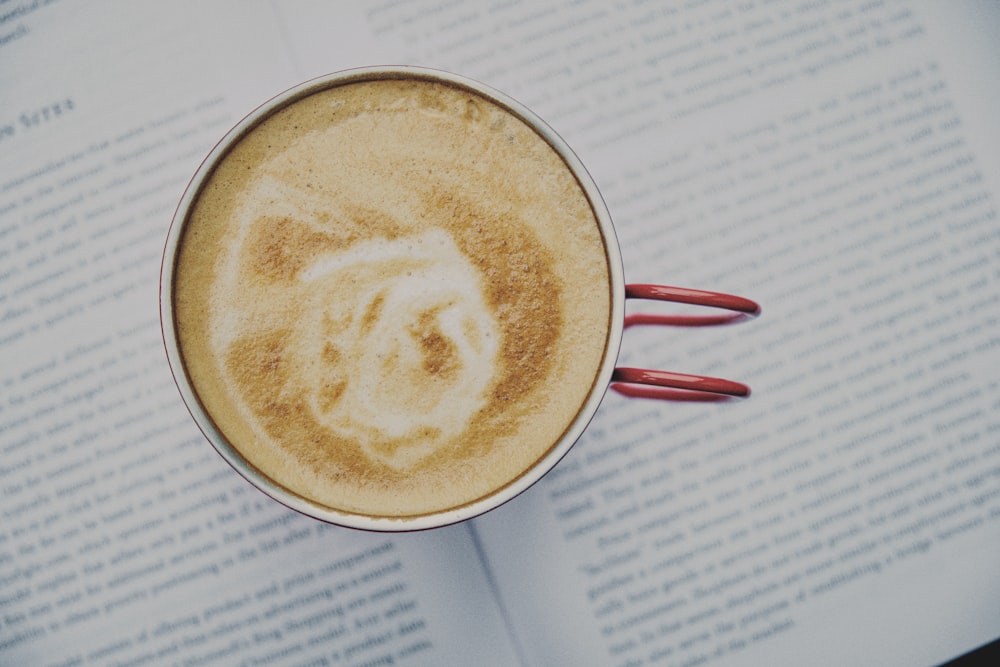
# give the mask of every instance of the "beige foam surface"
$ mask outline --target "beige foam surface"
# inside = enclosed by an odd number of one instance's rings
[[[285,487],[317,503],[353,513],[400,517],[442,510],[473,501],[505,485],[545,454],[562,435],[591,389],[606,346],[610,306],[606,254],[588,200],[557,154],[524,123],[475,94],[436,83],[390,80],[351,84],[317,93],[272,116],[239,143],[215,171],[188,220],[178,261],[174,304],[182,355],[198,396],[229,441],[254,466]]]

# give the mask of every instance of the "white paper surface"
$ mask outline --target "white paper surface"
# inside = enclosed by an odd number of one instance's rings
[[[1000,356],[996,321],[1000,315],[1000,159],[999,10],[991,3],[849,1],[828,3],[444,2],[319,3],[2,3],[0,19],[0,664],[78,665],[159,664],[577,664],[581,665],[936,664],[1000,636]],[[546,480],[504,507],[467,525],[415,535],[369,535],[320,525],[271,503],[226,467],[194,427],[173,386],[160,341],[157,300],[160,256],[172,211],[196,165],[229,127],[260,102],[305,78],[348,67],[389,62],[441,67],[481,79],[531,106],[574,146],[599,184],[615,219],[628,279],[739,293],[764,305],[759,321],[715,329],[635,328],[626,332],[620,364],[731,377],[753,386],[750,400],[725,404],[659,403],[610,394],[582,440]]]

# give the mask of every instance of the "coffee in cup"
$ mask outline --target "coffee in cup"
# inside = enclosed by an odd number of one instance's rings
[[[561,459],[586,428],[609,386],[625,396],[716,401],[750,394],[747,386],[724,379],[615,366],[625,326],[654,324],[692,326],[726,324],[757,316],[758,304],[741,297],[659,285],[626,285],[612,220],[594,182],[566,143],[529,109],[496,90],[458,75],[411,66],[354,69],[315,79],[280,94],[244,118],[208,155],[181,199],[167,238],[161,277],[161,318],[167,355],[181,395],[199,427],[223,457],[250,482],[283,504],[324,521],[371,530],[416,530],[454,523],[492,509],[530,487]],[[735,312],[724,315],[624,315],[626,298],[699,304]]]
[[[226,444],[260,475],[294,495],[348,514],[401,519],[461,507],[496,492],[531,469],[560,440],[591,394],[608,347],[611,300],[607,251],[591,201],[564,159],[540,133],[511,110],[474,90],[425,75],[384,73],[330,81],[283,100],[245,126],[210,165],[183,211],[172,278],[172,314],[180,359],[195,396]]]

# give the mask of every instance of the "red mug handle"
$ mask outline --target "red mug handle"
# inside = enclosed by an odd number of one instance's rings
[[[699,315],[680,315],[631,314],[625,317],[624,328],[637,325],[704,326],[738,323],[758,316],[761,311],[760,306],[752,300],[728,294],[668,286],[644,284],[632,284],[625,287],[625,298],[654,300],[706,306],[731,311],[726,313]],[[611,388],[624,396],[672,400],[703,401],[728,400],[732,397],[748,397],[751,389],[745,384],[719,378],[637,368],[618,367],[613,372]]]

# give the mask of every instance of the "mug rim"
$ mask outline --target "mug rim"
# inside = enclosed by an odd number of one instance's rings
[[[623,335],[624,324],[625,280],[620,248],[608,207],[591,175],[565,140],[535,112],[513,98],[477,80],[447,71],[425,67],[397,65],[361,67],[337,71],[301,82],[269,98],[237,122],[210,150],[188,183],[171,219],[161,262],[159,298],[161,332],[171,373],[184,403],[199,430],[223,459],[241,476],[272,499],[300,513],[330,524],[376,532],[401,532],[425,530],[454,524],[479,516],[512,500],[547,475],[577,442],[595,414],[611,382]],[[480,497],[451,508],[407,516],[367,515],[338,509],[313,501],[270,478],[246,459],[218,427],[196,392],[181,352],[175,318],[173,285],[178,253],[191,209],[217,165],[242,138],[276,111],[324,89],[357,82],[387,79],[417,79],[441,83],[474,93],[506,110],[538,134],[560,157],[588,199],[604,245],[609,277],[610,312],[603,357],[585,400],[560,437],[535,462],[505,484]]]

